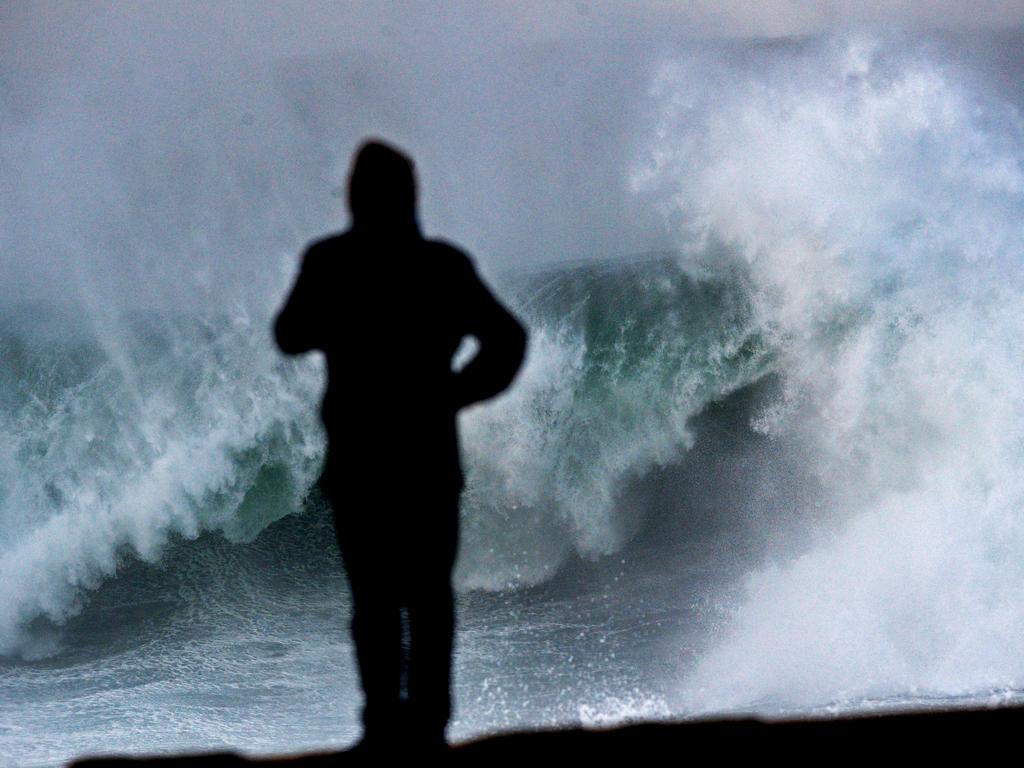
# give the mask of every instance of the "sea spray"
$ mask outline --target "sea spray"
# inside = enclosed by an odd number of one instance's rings
[[[4,653],[35,653],[27,626],[40,617],[59,623],[80,609],[86,590],[114,575],[126,556],[156,561],[172,536],[194,538],[203,530],[220,530],[231,539],[249,540],[273,520],[298,509],[318,470],[323,442],[314,411],[319,379],[314,363],[287,365],[271,349],[266,328],[254,328],[248,317],[196,318],[138,314],[121,328],[120,344],[133,375],[130,380],[90,334],[45,311],[21,309],[21,317],[6,317],[0,380],[5,400],[0,416],[6,440],[2,468],[0,579],[5,594],[0,609],[0,645]]]
[[[622,495],[628,483],[661,466],[678,461],[692,442],[687,420],[709,404],[771,371],[774,354],[753,322],[752,307],[742,285],[720,280],[694,280],[669,256],[661,255],[549,270],[511,282],[508,288],[534,335],[526,366],[514,389],[493,407],[469,412],[462,421],[468,473],[464,502],[465,544],[459,575],[465,585],[490,588],[536,583],[550,576],[571,553],[593,558],[617,551],[642,525],[647,511],[624,506]]]
[[[120,362],[113,362],[90,328],[81,331],[21,308],[9,318],[4,357],[5,427],[13,439],[5,456],[3,566],[8,597],[1,623],[6,652],[30,652],[22,630],[40,616],[59,623],[79,610],[89,590],[116,574],[125,558],[159,559],[170,538],[215,530],[235,540],[249,540],[277,518],[300,509],[316,479],[323,457],[323,438],[316,414],[323,374],[317,359],[288,363],[271,345],[268,327],[248,317],[134,313],[119,332]],[[529,361],[513,393],[491,405],[469,411],[463,419],[467,486],[463,501],[464,534],[457,579],[461,587],[495,589],[535,584],[551,577],[570,556],[598,557],[616,551],[642,526],[647,511],[622,505],[623,487],[653,468],[676,460],[692,441],[686,422],[708,403],[758,379],[772,367],[772,354],[752,324],[752,308],[741,286],[689,278],[672,257],[650,256],[508,277],[504,285],[511,302],[535,331]],[[392,514],[384,496],[364,514]]]
[[[681,707],[707,710],[743,707],[811,706],[907,693],[945,695],[1018,686],[1022,680],[1024,552],[1024,486],[1020,479],[1024,423],[1024,284],[1021,280],[1024,136],[1018,111],[974,87],[969,75],[937,60],[934,49],[898,39],[855,37],[817,41],[764,62],[756,80],[739,67],[690,61],[665,67],[654,88],[663,110],[647,161],[637,169],[635,187],[658,201],[678,235],[688,270],[703,275],[740,274],[750,288],[760,327],[777,351],[785,394],[754,423],[767,434],[809,447],[829,512],[817,545],[789,560],[767,564],[749,576],[748,595],[716,646],[680,685]]]

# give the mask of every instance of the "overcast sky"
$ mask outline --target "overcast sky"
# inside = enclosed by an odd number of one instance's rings
[[[634,35],[657,29],[693,37],[794,35],[861,25],[953,29],[1024,25],[1024,0],[843,0],[647,0],[643,2],[586,2],[582,0],[522,0],[503,2],[455,0],[449,3],[361,0],[342,3],[319,0],[230,0],[219,2],[180,0],[75,3],[22,0],[0,6],[0,49],[3,63],[50,67],[75,64],[86,52],[99,50],[110,56],[141,56],[171,52],[177,55],[265,57],[356,48],[384,48],[393,51],[398,43],[414,48],[484,47],[496,44],[520,44],[542,39]]]
[[[237,252],[292,253],[305,237],[345,221],[337,190],[343,184],[351,151],[365,135],[384,135],[408,149],[421,162],[425,221],[493,263],[654,249],[647,224],[635,215],[625,181],[645,137],[645,103],[660,41],[805,34],[870,27],[960,30],[1024,26],[1024,0],[963,3],[949,0],[730,0],[586,2],[579,0],[326,1],[322,0],[184,0],[0,1],[0,239],[7,252],[0,262],[0,282],[52,293],[53,273],[69,273],[65,263],[88,264],[94,283],[112,282],[100,254],[109,252],[120,273],[130,258],[102,245],[116,232],[118,244],[150,242],[151,261],[135,259],[151,272],[153,261],[178,266],[189,241],[181,233],[202,230],[214,254]],[[992,68],[1007,83],[1019,82],[1017,60]],[[295,231],[288,238],[278,232],[283,220]],[[261,247],[235,242],[244,235]]]

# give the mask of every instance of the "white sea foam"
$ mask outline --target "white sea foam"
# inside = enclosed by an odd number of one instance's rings
[[[897,40],[856,37],[816,43],[767,61],[756,80],[738,69],[691,61],[665,67],[655,88],[663,110],[649,160],[635,175],[636,189],[657,199],[679,234],[689,269],[705,274],[739,273],[749,284],[765,329],[779,349],[786,396],[756,422],[765,433],[807,445],[826,493],[827,523],[817,545],[789,560],[768,563],[750,575],[746,598],[718,643],[682,683],[682,706],[706,710],[751,706],[810,705],[911,691],[944,694],[1020,685],[1024,674],[1024,567],[1024,483],[1020,480],[1024,429],[1024,285],[1021,281],[1024,141],[1017,111],[980,91],[965,73],[944,65],[928,49]]]

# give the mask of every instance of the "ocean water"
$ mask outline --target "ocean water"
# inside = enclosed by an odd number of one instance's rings
[[[528,365],[509,394],[460,417],[468,482],[462,508],[454,739],[502,729],[752,712],[775,716],[1020,702],[1024,687],[1024,269],[1024,130],[1013,88],[987,75],[1019,71],[1005,39],[972,43],[866,33],[779,42],[683,46],[651,58],[617,98],[636,107],[636,131],[617,171],[640,228],[665,246],[636,256],[625,233],[607,248],[556,248],[533,262],[486,262],[490,281],[532,330]],[[324,452],[315,406],[324,381],[320,359],[283,359],[272,346],[269,321],[295,265],[294,241],[317,222],[312,191],[283,199],[277,171],[317,167],[325,158],[288,143],[288,122],[266,129],[295,152],[264,161],[258,140],[240,139],[226,160],[202,105],[189,143],[142,139],[136,155],[66,167],[95,181],[92,199],[52,222],[41,206],[55,180],[37,173],[48,156],[68,159],[78,146],[41,112],[5,117],[16,129],[3,150],[20,184],[4,214],[5,277],[34,275],[0,299],[0,755],[4,765],[55,765],[82,754],[229,748],[258,753],[346,746],[358,738],[358,692],[346,629],[348,602],[327,509],[313,487]],[[283,70],[284,102],[301,104],[301,62]],[[147,171],[164,168],[187,179],[149,186]],[[382,493],[366,514],[390,514]],[[295,112],[312,135],[308,104]],[[164,92],[137,97],[160,107]]]

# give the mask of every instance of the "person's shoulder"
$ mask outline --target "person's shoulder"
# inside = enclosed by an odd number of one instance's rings
[[[345,231],[324,236],[309,243],[304,251],[304,255],[306,259],[318,260],[328,256],[332,253],[342,250],[349,246],[350,236],[349,231]]]
[[[454,271],[475,271],[473,260],[471,256],[459,246],[449,241],[442,239],[429,239],[424,242],[434,265],[441,262]]]

